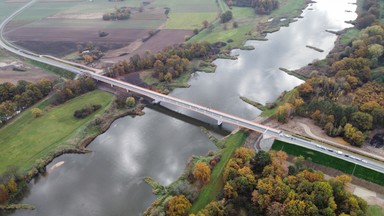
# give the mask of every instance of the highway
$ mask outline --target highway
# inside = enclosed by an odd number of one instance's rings
[[[152,98],[156,101],[166,103],[196,112],[210,117],[217,120],[219,124],[223,122],[235,125],[265,134],[276,139],[290,143],[330,155],[377,171],[383,173],[384,173],[384,167],[383,163],[371,159],[365,158],[363,159],[352,153],[346,153],[336,148],[328,146],[325,146],[321,143],[297,137],[279,130],[222,112],[180,99],[149,90],[135,85],[111,78],[95,73],[95,69],[90,69],[85,66],[81,66],[58,59],[54,57],[45,56],[30,52],[14,46],[5,40],[3,36],[3,30],[7,23],[18,14],[37,1],[33,0],[28,3],[16,11],[0,24],[0,46],[5,49],[17,55],[36,61],[70,71],[77,74],[89,76],[98,81],[106,83],[112,86],[117,87],[143,95]]]

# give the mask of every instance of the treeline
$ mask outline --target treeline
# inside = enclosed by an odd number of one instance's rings
[[[287,157],[286,153],[271,151],[269,153],[261,151],[255,154],[253,150],[242,147],[236,150],[234,157],[230,160],[225,168],[223,177],[224,187],[222,188],[223,198],[220,200],[212,202],[199,212],[197,215],[238,215],[239,212],[244,211],[249,215],[361,215],[365,215],[367,208],[367,203],[362,199],[353,195],[344,189],[351,180],[351,177],[344,175],[333,178],[329,180],[325,180],[323,173],[306,168],[303,163],[303,158],[294,158],[294,164],[288,167],[286,161]]]
[[[187,70],[190,65],[190,61],[195,58],[207,58],[211,56],[220,52],[217,44],[210,44],[206,42],[201,43],[194,43],[182,44],[166,48],[161,52],[154,54],[150,54],[145,56],[135,55],[130,58],[129,61],[125,60],[113,65],[113,67],[105,74],[110,77],[114,77],[126,74],[137,71],[148,69],[154,69],[154,76],[161,81],[169,81],[173,78],[177,77],[182,73]]]
[[[8,82],[0,84],[0,123],[4,124],[17,113],[31,106],[41,99],[46,96],[52,91],[53,85],[52,81],[47,79],[43,79],[34,84],[23,80],[18,81],[17,85]]]
[[[376,20],[381,18],[380,7],[378,0],[364,0],[362,8],[363,10],[363,12],[359,14],[358,15],[357,19],[353,22],[358,29],[362,29],[367,27],[373,24]]]
[[[357,146],[361,146],[372,129],[384,127],[384,97],[383,74],[382,70],[384,65],[384,27],[376,18],[372,25],[361,30],[359,37],[343,47],[337,49],[327,56],[326,65],[317,71],[326,70],[326,76],[314,73],[311,78],[297,88],[297,92],[292,96],[290,100],[278,108],[276,115],[277,119],[282,122],[286,122],[291,115],[298,115],[311,118],[320,126],[324,129],[329,136],[342,136],[353,145]],[[368,13],[372,14],[377,6],[377,1],[371,0],[367,0],[364,4],[365,11],[363,17]],[[356,19],[356,27],[358,27],[358,21]]]
[[[115,8],[115,12],[107,13],[103,15],[102,19],[106,21],[113,20],[126,20],[130,18],[131,12],[129,8],[127,7],[122,7],[120,8]]]
[[[90,77],[84,76],[74,80],[69,80],[59,84],[55,87],[55,93],[53,97],[53,103],[57,105],[69,100],[75,97],[90,91],[92,91],[97,88],[96,87],[96,81]]]
[[[1,175],[0,176],[0,205],[7,204],[15,203],[19,201],[23,196],[26,191],[28,190],[28,186],[27,183],[20,172],[19,173],[19,169],[14,167],[10,167]],[[1,209],[0,212],[1,214]]]
[[[234,6],[246,7],[250,7],[254,8],[256,14],[264,15],[265,14],[269,14],[274,10],[278,8],[279,4],[278,0],[227,0],[226,2],[229,7]]]

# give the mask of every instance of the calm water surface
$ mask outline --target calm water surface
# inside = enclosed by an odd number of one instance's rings
[[[204,155],[208,150],[216,148],[197,127],[149,109],[145,109],[146,115],[134,118],[126,117],[115,121],[110,129],[91,143],[89,147],[94,152],[84,155],[64,155],[54,160],[48,169],[54,164],[64,161],[63,165],[53,170],[46,176],[42,176],[30,183],[31,193],[21,202],[32,204],[38,207],[33,211],[18,211],[13,215],[33,215],[46,216],[61,215],[65,216],[88,215],[98,216],[111,215],[140,215],[156,197],[151,192],[151,188],[143,182],[143,177],[150,176],[166,186],[176,179],[181,173],[190,155]],[[250,51],[233,50],[232,55],[238,55],[238,60],[226,60],[220,59],[213,62],[219,66],[215,74],[195,73],[190,81],[191,87],[187,89],[176,89],[171,95],[249,119],[255,118],[261,111],[239,100],[239,96],[244,96],[263,103],[273,101],[285,90],[289,90],[303,82],[278,70],[279,67],[297,69],[317,59],[323,59],[333,46],[336,36],[324,30],[340,30],[349,26],[343,21],[354,20],[357,14],[345,12],[355,10],[355,5],[351,4],[352,0],[318,0],[318,2],[310,6],[311,10],[305,10],[302,19],[268,36],[269,42],[248,41],[246,45],[253,45],[256,50]],[[325,53],[319,53],[304,46],[310,45],[323,49]],[[214,120],[199,116],[197,116],[213,124]],[[197,115],[184,110],[178,111],[193,116]]]

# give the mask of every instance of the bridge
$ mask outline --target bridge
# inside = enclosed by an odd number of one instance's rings
[[[166,103],[196,112],[207,116],[217,120],[218,124],[222,124],[224,122],[262,133],[267,136],[320,152],[336,157],[340,159],[372,169],[379,172],[384,173],[384,167],[382,163],[377,161],[378,160],[382,160],[382,158],[372,154],[366,153],[363,155],[376,159],[376,160],[368,159],[364,160],[354,156],[349,153],[342,153],[336,148],[328,146],[325,147],[323,144],[310,140],[301,138],[267,126],[260,124],[232,115],[187,101],[163,94],[144,88],[99,74],[98,75],[99,70],[88,67],[56,58],[51,56],[41,55],[20,48],[6,41],[3,35],[3,30],[6,24],[25,9],[37,1],[38,0],[32,0],[4,20],[0,25],[0,47],[25,58],[66,70],[67,70],[79,75],[85,75],[91,77],[97,81],[106,83],[114,87],[117,87],[143,95],[153,99],[158,102]]]

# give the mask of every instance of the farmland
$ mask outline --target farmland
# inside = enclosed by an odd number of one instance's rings
[[[157,0],[145,5],[139,10],[142,1],[138,0],[130,0],[119,2],[110,2],[101,0],[87,1],[39,1],[26,10],[7,25],[5,32],[5,36],[10,40],[23,47],[35,52],[59,56],[60,57],[66,56],[71,53],[77,51],[77,45],[91,42],[101,47],[103,51],[112,50],[127,47],[132,43],[145,37],[152,31],[156,29],[165,29],[167,37],[154,37],[134,49],[127,49],[121,53],[128,53],[133,54],[138,53],[142,54],[144,50],[150,50],[154,52],[161,50],[165,47],[177,43],[183,42],[187,36],[191,36],[193,29],[202,27],[202,23],[205,19],[211,22],[217,18],[218,14],[218,8],[214,0],[208,1],[201,0],[189,2],[170,0]],[[102,14],[112,12],[116,9],[124,6],[131,8],[131,16],[129,20],[109,21],[102,21]],[[109,33],[107,37],[99,37],[100,30]],[[165,8],[171,8],[167,19]],[[108,59],[109,62],[114,60]],[[120,60],[119,58],[114,61]]]

